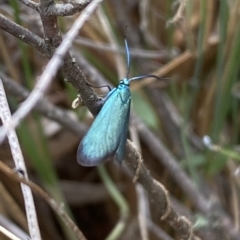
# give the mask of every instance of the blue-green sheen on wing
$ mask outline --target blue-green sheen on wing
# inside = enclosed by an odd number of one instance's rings
[[[94,121],[92,125],[87,133],[80,143],[78,147],[77,154],[77,159],[78,163],[84,166],[94,166],[98,165],[105,160],[110,157],[114,157],[120,164],[124,154],[127,136],[129,118],[131,98],[129,87],[123,84],[119,84],[118,88],[114,88],[107,96],[107,99],[100,112]]]
[[[122,134],[120,139],[118,148],[114,157],[114,160],[118,161],[118,162],[120,165],[122,161],[124,156],[126,145],[128,129],[130,114],[130,105],[131,105],[129,102],[129,107],[127,115],[124,121],[123,120]],[[131,103],[131,98],[129,100]]]

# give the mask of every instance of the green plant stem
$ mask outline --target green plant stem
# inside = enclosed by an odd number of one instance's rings
[[[240,157],[239,153],[235,152],[236,151],[229,150],[218,145],[212,145],[210,148],[210,150],[220,153],[225,156],[229,158],[232,158],[234,160],[240,161]]]
[[[114,201],[118,207],[120,211],[120,218],[118,222],[115,226],[111,232],[107,237],[106,240],[113,240],[118,239],[121,235],[126,226],[126,222],[129,215],[129,207],[127,202],[121,193],[118,189],[114,182],[112,181],[105,168],[103,165],[97,167],[100,176],[109,193],[111,197]]]

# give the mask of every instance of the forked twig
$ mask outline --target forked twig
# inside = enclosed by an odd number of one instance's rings
[[[15,113],[12,118],[7,127],[1,129],[0,144],[3,141],[7,134],[10,130],[15,128],[26,115],[32,110],[39,100],[44,94],[61,65],[63,61],[64,57],[70,48],[72,43],[74,39],[77,35],[80,29],[98,5],[102,0],[95,0],[90,3],[74,23],[72,27],[66,35],[65,39],[63,40],[61,44],[56,50],[53,56],[47,65],[44,71],[35,87],[27,99],[23,102],[21,106]]]

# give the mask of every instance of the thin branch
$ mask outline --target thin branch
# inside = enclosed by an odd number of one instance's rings
[[[168,96],[165,92],[160,89],[158,89],[153,85],[148,88],[150,93],[149,95],[150,101],[154,104],[155,108],[157,114],[161,120],[164,131],[164,134],[169,141],[171,142],[174,155],[179,159],[184,159],[185,157],[184,147],[183,146],[181,132],[179,125],[177,125],[173,118],[174,113],[176,113],[175,116],[177,116],[177,112],[176,109],[169,109],[172,102],[170,101]],[[181,118],[180,115],[178,121],[181,122]],[[165,103],[160,105],[159,104],[159,103]]]
[[[110,85],[108,86],[113,87],[99,71],[99,70],[89,63],[80,53],[80,52],[76,50],[78,49],[74,49],[74,57],[76,58],[78,65],[82,68],[80,69],[84,69],[84,73],[87,79],[90,79],[92,84],[95,86]]]
[[[9,216],[7,216],[7,217],[1,214],[0,215],[0,226],[1,226],[9,231],[17,237],[22,240],[29,239],[29,234],[28,234],[22,230],[19,226],[15,225],[17,224],[12,221],[14,220],[9,220]]]
[[[179,22],[179,21],[183,19],[183,13],[188,0],[177,0],[178,3],[179,1],[179,6],[177,11],[173,18],[167,21],[167,26],[169,26],[171,24],[175,24]]]
[[[84,135],[85,134],[87,130],[87,126],[82,123],[80,123],[77,119],[73,119],[69,114],[69,112],[56,106],[49,102],[46,98],[42,98],[36,105],[34,109],[50,119],[51,119],[59,123],[63,126],[70,130],[74,133],[80,136]],[[2,73],[0,73],[0,77],[8,94],[10,94],[16,97],[21,101],[25,100],[29,95],[30,94],[28,90],[23,87],[18,83],[6,76]]]
[[[1,233],[10,239],[13,240],[22,240],[19,238],[11,232],[6,228],[0,225],[0,232],[3,232]]]
[[[78,37],[78,38],[74,40],[74,43],[85,46],[87,46],[94,49],[98,49],[103,51],[107,51],[115,53],[120,53],[125,54],[126,50],[125,51],[125,47],[118,47],[116,48],[112,46],[109,44],[97,42],[83,37]],[[132,48],[130,49],[129,49],[131,57],[149,58],[152,59],[159,59],[163,60],[170,59],[170,57],[172,57],[167,50],[148,50],[137,48]]]
[[[149,200],[143,187],[141,184],[136,184],[136,190],[138,198],[137,197],[138,203],[138,219],[140,231],[141,237],[141,239],[145,240],[149,240],[149,235],[147,225],[148,220],[149,222],[150,217],[149,204]]]
[[[35,10],[37,10],[39,6],[39,4],[34,2],[35,1],[27,0],[18,0],[21,2],[25,5]]]
[[[42,11],[38,9],[38,13],[39,11],[40,15],[51,16],[70,16],[81,11],[86,8],[86,6],[93,0],[78,0],[67,3],[59,4],[58,3],[54,4],[52,4],[48,7],[46,11]]]
[[[117,49],[118,47],[117,39],[113,32],[110,24],[106,16],[103,11],[102,7],[99,7],[98,11],[97,12],[98,20],[101,26],[102,30],[102,31],[106,36],[108,40],[112,46],[113,47]],[[114,57],[115,66],[117,71],[117,75],[119,78],[125,76],[126,74],[125,60],[122,55],[116,54]]]
[[[30,235],[33,240],[40,240],[41,238],[36,211],[33,199],[32,193],[30,188],[23,184],[21,184],[21,188],[24,200],[25,207],[27,218],[29,231]],[[14,162],[17,169],[21,169],[26,177],[26,180],[28,177],[26,167],[22,153],[17,136],[15,130],[16,129],[10,129],[7,134],[11,151]],[[2,120],[3,126],[8,126],[8,125],[11,120],[11,114],[4,89],[1,79],[0,80],[0,116]]]
[[[138,182],[141,183],[148,194],[151,201],[156,207],[156,210],[161,217],[161,220],[164,220],[175,229],[177,233],[181,235],[181,239],[186,240],[191,239],[195,240],[199,239],[193,232],[192,224],[188,219],[180,215],[175,211],[171,205],[168,195],[168,193],[164,186],[152,178],[150,172],[145,167],[142,163],[140,170],[138,174]],[[139,165],[139,154],[138,152],[130,141],[127,141],[127,149],[125,157],[125,163],[134,175]]]
[[[46,45],[43,39],[39,37],[27,29],[11,21],[1,14],[0,15],[0,28],[5,31],[11,34],[17,38],[21,40],[27,44],[31,46],[38,51],[45,55],[49,58],[50,56]]]
[[[24,176],[17,173],[8,167],[7,165],[0,161],[0,170],[8,176],[14,180],[25,185],[26,185],[42,197],[61,218],[65,223],[65,224],[73,230],[80,240],[87,240],[81,231],[67,214],[64,210],[62,205],[56,202],[50,195],[37,185],[31,181],[25,178]]]
[[[8,126],[1,130],[0,143],[3,141],[9,131],[19,125],[20,121],[31,111],[47,89],[52,80],[55,76],[62,63],[62,60],[68,51],[71,46],[72,42],[77,35],[80,29],[98,5],[102,0],[95,0],[88,5],[84,11],[76,21],[72,27],[67,34],[66,37],[61,44],[56,50],[52,58],[47,65],[43,73],[35,87],[27,99],[22,103],[21,107],[17,110],[13,116],[11,121],[10,121]]]

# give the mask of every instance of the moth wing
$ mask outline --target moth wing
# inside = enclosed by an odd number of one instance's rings
[[[124,156],[126,145],[128,129],[129,124],[130,112],[131,99],[129,99],[128,108],[126,117],[124,119],[122,129],[122,134],[120,138],[119,144],[115,155],[114,158],[119,164],[121,164]]]
[[[77,154],[77,160],[80,165],[87,166],[94,166],[98,165],[105,160],[115,154],[118,148],[124,129],[123,130],[125,120],[129,113],[130,103],[130,92],[128,88],[123,91],[125,91],[124,96],[127,102],[123,102],[121,90],[116,88],[111,91],[112,92],[110,96],[106,101],[98,115],[89,130],[80,143],[78,147]]]

